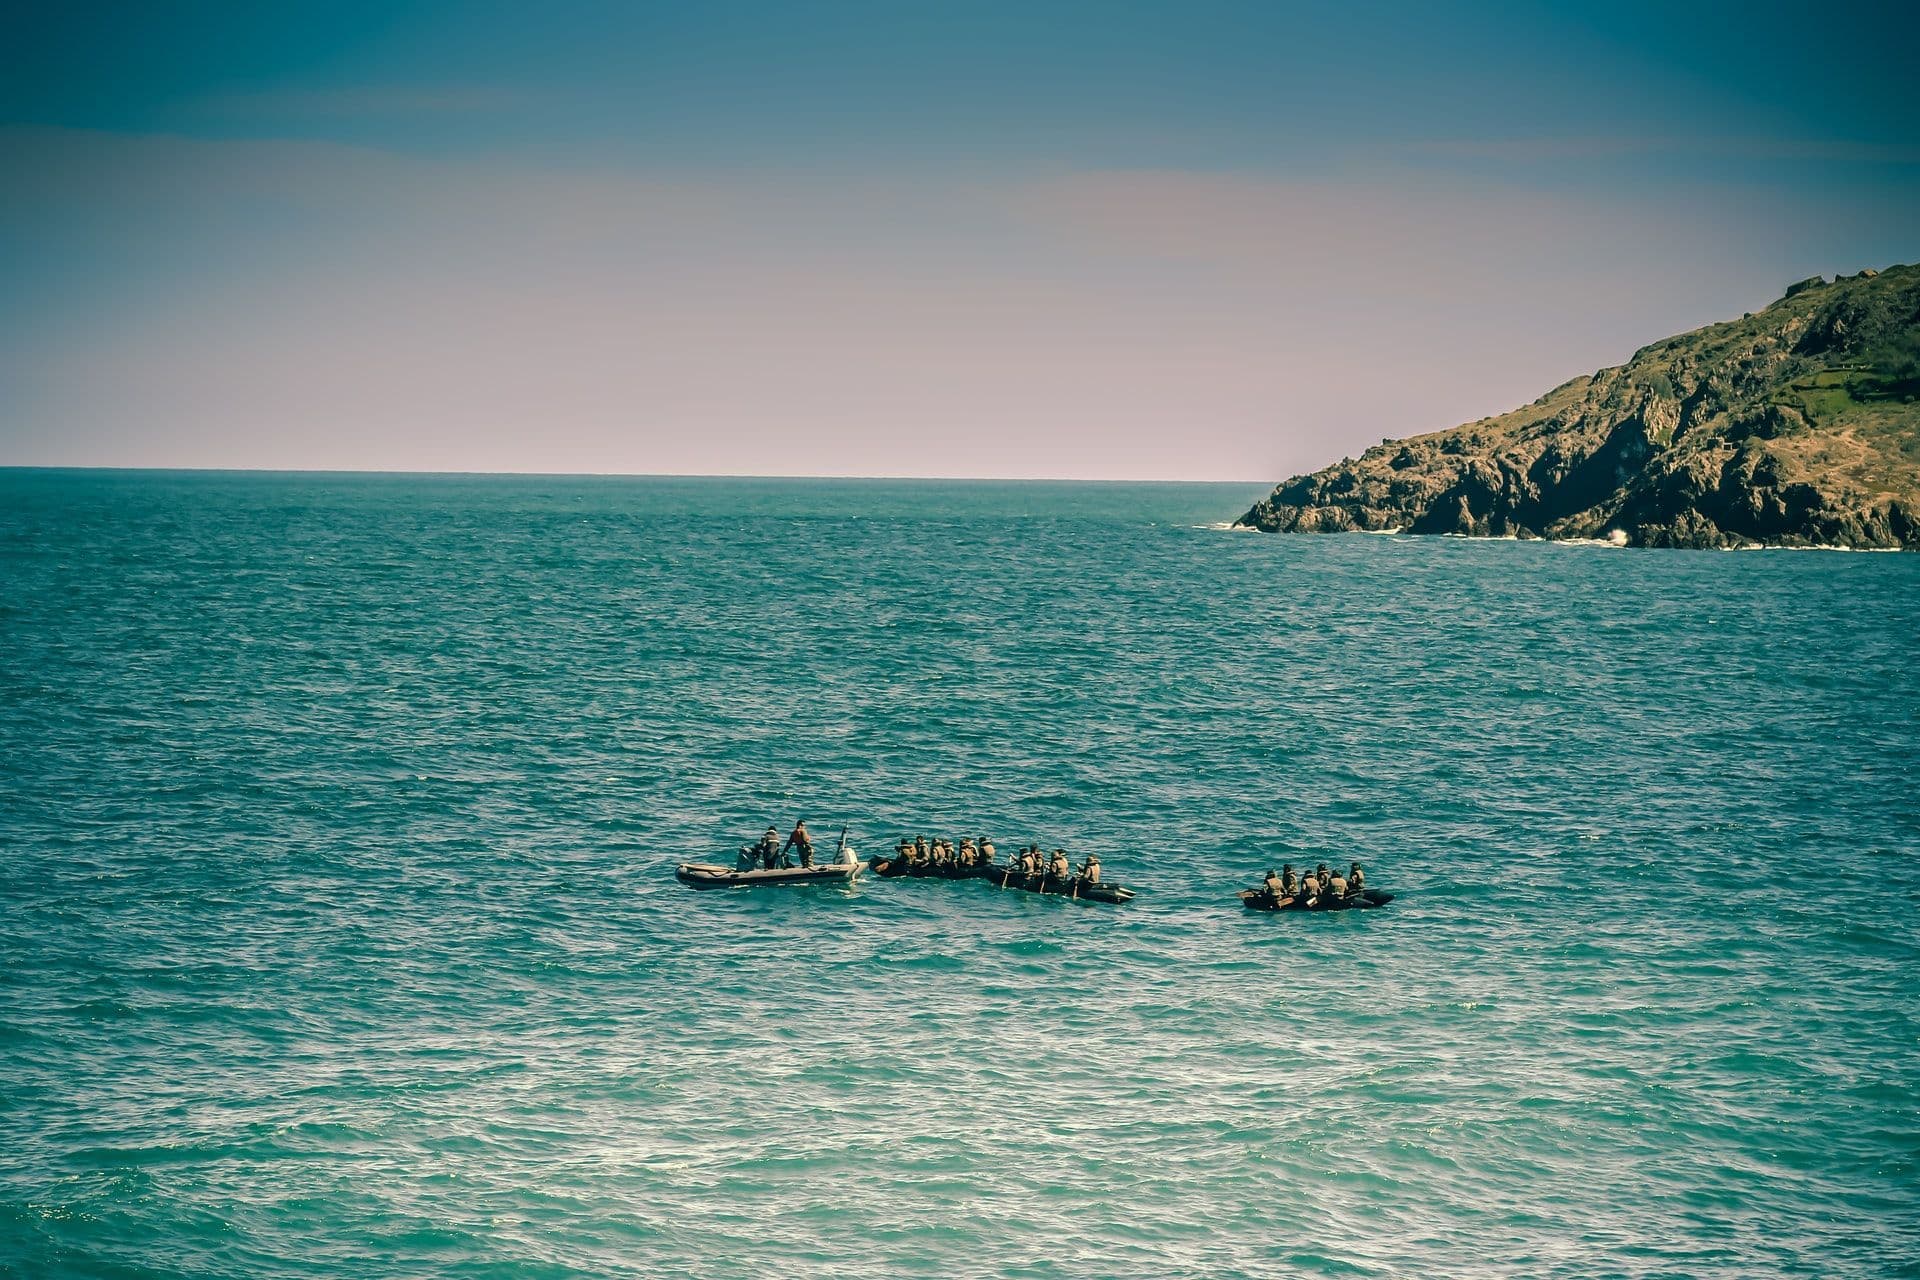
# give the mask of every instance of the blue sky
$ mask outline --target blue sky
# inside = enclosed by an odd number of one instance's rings
[[[12,15],[0,62],[0,463],[1278,479],[1373,442],[1502,410],[1659,336],[1765,305],[1790,279],[1920,258],[1920,104],[1908,63],[1920,26],[1908,8],[1845,5],[1003,4],[71,5]]]

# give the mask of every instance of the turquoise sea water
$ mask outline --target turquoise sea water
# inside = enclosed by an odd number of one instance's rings
[[[1246,508],[1257,487],[0,472],[0,1272],[25,1276],[1919,1276],[1920,556],[1651,552],[1448,539],[1266,537],[1205,528]],[[1094,850],[1140,898],[1116,910],[961,884],[864,880],[852,889],[695,893],[671,869],[801,817],[873,854],[903,833],[976,833]],[[1387,909],[1312,917],[1247,914],[1232,895],[1289,854],[1295,862],[1361,857]]]

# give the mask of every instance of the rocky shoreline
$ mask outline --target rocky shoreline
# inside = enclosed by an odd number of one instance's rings
[[[1387,442],[1318,472],[1289,479],[1234,523],[1269,532],[1389,532],[1598,541],[1645,547],[1722,548],[1765,546],[1920,550],[1920,266],[1901,266],[1830,281],[1818,277],[1797,283],[1766,310],[1652,344],[1621,366],[1571,380],[1517,411],[1431,434]]]

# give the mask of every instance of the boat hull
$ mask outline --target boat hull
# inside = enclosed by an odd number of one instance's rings
[[[1069,877],[1064,880],[1042,875],[1028,875],[1012,868],[989,868],[984,878],[1004,889],[1013,889],[1064,897],[1076,901],[1120,905],[1132,900],[1136,892],[1125,885],[1106,883],[1086,884],[1078,877]]]
[[[997,876],[1004,868],[1000,866],[957,866],[908,863],[898,858],[875,857],[869,861],[870,868],[876,875],[886,878],[928,878],[962,880]]]
[[[1369,889],[1340,900],[1318,901],[1310,907],[1304,900],[1297,897],[1282,899],[1277,902],[1261,889],[1243,890],[1240,896],[1244,906],[1249,910],[1262,911],[1334,911],[1377,908],[1393,900],[1394,894],[1381,890]]]
[[[798,885],[803,884],[851,884],[863,868],[860,862],[849,864],[820,864],[810,868],[780,868],[743,871],[713,863],[680,863],[676,869],[676,878],[684,884],[700,889]]]
[[[1123,885],[1104,883],[1087,886],[1074,876],[1062,881],[1043,876],[1029,876],[1012,867],[1002,864],[964,867],[905,864],[899,860],[875,857],[870,864],[875,874],[888,878],[907,877],[961,880],[972,879],[986,880],[997,887],[1065,897],[1071,900],[1121,905],[1135,897],[1135,891]]]

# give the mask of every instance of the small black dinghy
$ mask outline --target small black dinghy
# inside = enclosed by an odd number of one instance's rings
[[[1341,898],[1328,896],[1309,900],[1300,896],[1282,898],[1277,900],[1264,888],[1241,890],[1239,897],[1247,909],[1261,911],[1331,911],[1380,907],[1393,900],[1394,894],[1385,891],[1370,889]]]
[[[911,877],[962,880],[966,879],[996,877],[1003,868],[997,865],[986,866],[978,865],[960,866],[949,864],[913,863],[899,857],[886,857],[876,856],[868,861],[869,867],[876,875],[887,878]]]
[[[1082,876],[1070,876],[1063,879],[1041,874],[1029,875],[1013,867],[976,868],[976,874],[999,887],[1062,896],[1076,901],[1105,903],[1119,905],[1131,901],[1136,891],[1123,885],[1103,882],[1087,883]]]
[[[994,864],[960,866],[949,864],[911,863],[899,858],[874,857],[869,864],[876,875],[888,878],[903,877],[961,880],[974,879],[986,880],[998,887],[1066,897],[1072,900],[1120,905],[1135,897],[1135,891],[1127,886],[1105,882],[1089,884],[1081,876],[1070,876],[1063,880],[1049,876],[1024,874],[1017,866]]]

